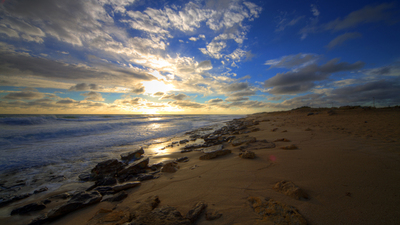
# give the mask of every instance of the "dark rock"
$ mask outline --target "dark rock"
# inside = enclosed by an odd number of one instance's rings
[[[176,172],[180,167],[178,166],[176,162],[169,162],[165,163],[161,169],[161,172],[165,172],[172,173]]]
[[[17,214],[22,215],[27,214],[34,211],[39,211],[44,209],[47,207],[44,204],[40,203],[41,204],[36,203],[33,203],[29,204],[19,208],[17,208],[11,211],[11,215],[13,215]]]
[[[152,171],[156,171],[160,169],[163,165],[163,164],[161,161],[160,163],[154,164],[150,166],[150,168]]]
[[[101,179],[105,177],[114,177],[119,171],[123,169],[123,163],[118,161],[117,159],[111,159],[99,163],[91,170],[91,174],[96,180]]]
[[[131,224],[139,225],[139,224],[143,225],[148,224],[153,224],[174,225],[189,225],[191,224],[190,220],[183,217],[179,211],[177,211],[175,207],[172,207],[167,205],[159,208],[156,208],[149,212],[147,211],[143,211],[133,220]]]
[[[114,185],[118,182],[117,181],[115,177],[107,177],[103,178],[95,182],[95,185],[98,186],[107,186]]]
[[[251,206],[256,213],[262,217],[261,224],[275,224],[298,225],[307,225],[307,221],[298,211],[295,207],[286,205],[286,204],[275,201],[271,199],[267,200],[264,200],[258,197],[249,197],[248,200],[250,202]]]
[[[100,187],[96,187],[94,190],[99,192],[102,196],[107,195],[114,194],[115,192],[113,188],[114,187],[106,186],[98,186]]]
[[[38,218],[32,219],[28,225],[41,225],[46,223],[50,220],[44,215],[39,216]]]
[[[233,146],[237,146],[243,144],[251,143],[256,142],[256,138],[254,137],[245,136],[243,137],[237,138],[231,141],[231,142]]]
[[[126,198],[129,195],[124,191],[122,191],[114,195],[106,197],[103,198],[102,202],[104,201],[113,202],[120,201]]]
[[[315,114],[312,112],[308,113],[307,116],[310,116]]]
[[[219,150],[211,152],[204,153],[206,154],[199,157],[200,160],[207,160],[215,158],[221,156],[226,155],[231,153],[231,150],[229,150],[223,149],[225,150]]]
[[[149,157],[145,157],[132,163],[131,165],[123,169],[118,172],[118,176],[122,177],[125,176],[130,175],[134,175],[139,173],[146,172],[145,169],[147,168],[149,161]]]
[[[56,195],[49,197],[52,199],[64,199],[64,200],[69,198],[72,196],[68,193],[63,193],[61,194]]]
[[[51,220],[55,219],[82,208],[99,202],[102,198],[101,194],[96,191],[94,191],[90,193],[84,192],[80,192],[72,196],[72,197],[68,202],[61,206],[50,211],[47,216],[47,219]]]
[[[181,150],[181,154],[182,153],[192,152],[194,150],[192,149],[184,149],[186,150]]]
[[[129,182],[112,187],[115,192],[117,192],[133,188],[141,185],[141,182],[139,181],[132,181],[134,182]]]
[[[281,149],[288,150],[294,150],[299,148],[295,145],[293,143],[292,145],[280,147]]]
[[[298,200],[306,199],[310,199],[309,198],[308,194],[292,182],[288,181],[282,181],[277,183],[276,183],[273,188],[275,190],[286,195],[294,198]]]
[[[278,130],[278,129],[279,128],[275,128],[270,131],[274,132]]]
[[[47,199],[43,200],[42,203],[46,205],[52,202],[51,200]]]
[[[153,174],[147,173],[143,174],[139,174],[136,176],[136,180],[138,181],[142,181],[154,179],[155,178]]]
[[[94,180],[94,176],[93,178],[92,175],[89,173],[84,173],[82,174],[81,174],[78,176],[79,180],[83,181],[87,182],[85,181],[90,181]]]
[[[13,196],[9,198],[3,199],[1,199],[0,203],[0,207],[3,207],[16,201],[24,199],[29,197],[33,194],[27,193],[25,194]]]
[[[270,148],[274,148],[276,147],[275,143],[264,140],[265,141],[258,141],[244,145],[240,146],[239,150],[243,151],[247,148],[251,148],[253,150],[257,150]]]
[[[189,144],[191,145],[187,145],[182,149],[187,150],[192,150],[192,149],[204,147],[203,146],[202,144]]]
[[[250,151],[246,151],[243,153],[239,153],[239,157],[245,159],[254,159],[256,157],[254,152]]]
[[[44,191],[50,190],[46,187],[42,188],[41,188],[32,192],[35,194],[38,194],[42,192],[46,192]]]
[[[55,176],[50,176],[47,180],[47,181],[52,182],[61,182],[65,180],[66,178],[65,176],[61,175],[53,175]]]
[[[137,160],[141,158],[144,153],[143,147],[140,148],[140,149],[130,152],[122,154],[121,155],[121,160],[127,162],[129,162],[133,160]]]
[[[181,140],[180,139],[179,144],[184,144],[190,141],[186,139],[183,140]]]
[[[177,159],[176,158],[176,162],[188,162],[189,160],[189,159],[186,155],[185,157],[181,157]]]
[[[254,128],[250,131],[253,132],[261,131],[260,130],[260,128]]]
[[[222,213],[217,212],[219,211],[211,210],[207,209],[207,211],[205,215],[206,220],[214,220],[219,219],[222,215]]]
[[[277,139],[273,141],[275,142],[289,142],[291,141],[285,138],[280,138],[282,139]]]
[[[197,202],[192,209],[188,211],[187,215],[186,213],[186,218],[189,219],[192,223],[196,221],[200,215],[204,210],[207,206],[208,205],[203,202]]]

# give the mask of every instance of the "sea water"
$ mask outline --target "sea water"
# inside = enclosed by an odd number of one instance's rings
[[[29,190],[46,186],[50,189],[55,189],[68,182],[76,181],[79,174],[90,169],[99,162],[107,159],[118,158],[120,154],[130,151],[140,146],[167,141],[188,131],[207,126],[221,127],[225,121],[243,117],[243,115],[0,115],[0,191],[0,195]],[[153,152],[146,152],[146,154],[151,156]]]

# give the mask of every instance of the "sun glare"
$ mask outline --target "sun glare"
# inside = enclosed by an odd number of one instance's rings
[[[171,84],[166,84],[162,81],[154,80],[150,81],[146,81],[142,82],[145,88],[145,93],[149,94],[153,94],[157,92],[162,92],[166,93],[170,91],[174,90],[174,86]]]

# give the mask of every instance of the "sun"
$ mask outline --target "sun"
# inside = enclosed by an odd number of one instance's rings
[[[171,91],[175,89],[173,85],[171,84],[167,84],[163,81],[155,80],[151,80],[153,81],[143,81],[142,83],[145,88],[145,93],[148,94],[153,94],[158,92],[162,92],[166,93]]]

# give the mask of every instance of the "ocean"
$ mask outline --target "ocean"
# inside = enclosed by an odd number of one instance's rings
[[[0,180],[1,196],[32,190],[46,186],[51,191],[69,182],[76,182],[79,174],[89,171],[100,161],[115,158],[119,159],[121,154],[134,150],[141,146],[150,146],[155,144],[166,143],[175,138],[184,137],[185,132],[204,127],[210,127],[210,132],[223,126],[225,122],[237,118],[241,118],[245,115],[0,115]],[[152,156],[156,153],[145,148],[145,155]]]

